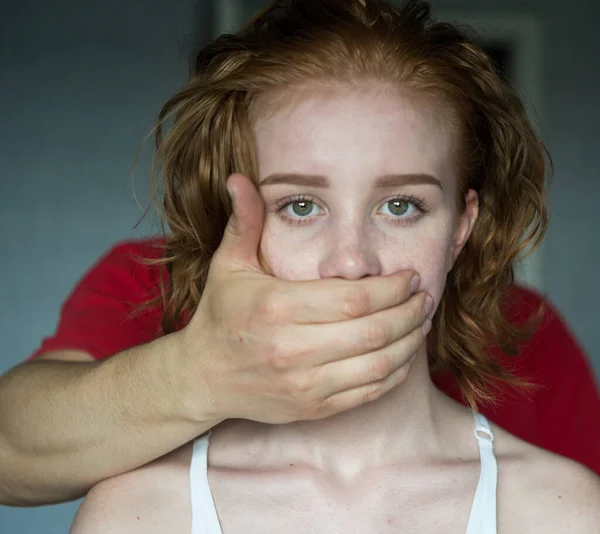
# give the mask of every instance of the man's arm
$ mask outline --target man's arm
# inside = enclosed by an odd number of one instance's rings
[[[186,423],[164,442],[162,418],[169,400],[155,393],[163,382],[159,371],[165,364],[169,341],[153,342],[160,328],[160,307],[143,307],[159,293],[160,269],[139,260],[160,258],[162,251],[162,240],[153,239],[120,243],[107,252],[84,276],[63,304],[57,331],[45,340],[29,362],[19,365],[0,378],[0,503],[24,506],[55,503],[80,497],[97,481],[138,466],[175,447],[189,439],[190,425]],[[208,420],[198,426],[200,432],[214,423]],[[149,439],[154,426],[159,434],[157,439]],[[119,355],[109,365],[107,359],[115,354]],[[133,419],[137,416],[141,420],[138,426]],[[168,424],[178,425],[171,417]]]
[[[0,497],[5,503],[27,505],[59,502],[84,494],[95,482],[130,470],[172,450],[226,418],[244,418],[272,424],[323,418],[380,398],[404,380],[413,357],[429,329],[433,308],[426,305],[427,295],[419,289],[419,278],[412,270],[355,281],[334,279],[300,282],[277,280],[262,271],[258,257],[264,207],[257,191],[248,179],[238,175],[233,185],[235,214],[212,261],[205,290],[195,312],[183,330],[133,348],[122,347],[118,354],[100,363],[33,361],[17,367],[0,379]],[[80,310],[85,317],[84,328],[68,328],[75,342],[69,347],[63,339],[63,348],[81,349],[92,338],[105,353],[114,332],[117,336],[126,322],[106,323],[98,336],[98,309],[89,303]],[[122,303],[124,288],[102,301]]]
[[[131,470],[171,451],[219,422],[198,413],[194,423],[185,411],[187,407],[180,388],[168,380],[176,374],[170,368],[175,360],[171,338],[168,336],[145,345],[127,350],[102,362],[35,361],[22,364],[0,378],[0,503],[21,506],[55,503],[82,497],[96,482]],[[64,353],[67,358],[78,358],[78,353]],[[61,358],[62,354],[53,354],[48,358]]]

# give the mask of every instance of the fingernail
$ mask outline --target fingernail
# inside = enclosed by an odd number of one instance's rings
[[[425,311],[426,315],[429,315],[433,308],[433,300],[431,296],[429,295],[427,295],[425,299]]]
[[[432,323],[431,319],[427,318],[424,322],[422,327],[424,336],[426,336],[430,331],[432,327]]]
[[[420,282],[420,278],[418,274],[415,274],[412,278],[410,282],[410,289],[412,293],[414,293],[418,290]]]

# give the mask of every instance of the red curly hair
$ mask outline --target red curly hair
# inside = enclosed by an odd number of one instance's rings
[[[157,202],[170,231],[163,260],[170,274],[164,294],[163,331],[172,332],[184,317],[195,310],[203,292],[211,259],[220,244],[232,208],[225,181],[233,173],[243,173],[257,183],[252,125],[257,99],[267,91],[312,81],[364,84],[368,78],[395,83],[451,127],[458,139],[457,157],[460,178],[458,204],[463,211],[467,189],[475,189],[479,198],[479,216],[471,236],[452,269],[428,339],[430,370],[452,372],[467,402],[473,406],[492,397],[488,386],[498,380],[515,384],[520,382],[488,354],[490,347],[499,347],[511,355],[531,331],[531,325],[513,325],[505,316],[502,302],[513,281],[513,264],[524,250],[530,250],[541,240],[548,222],[545,184],[546,150],[528,120],[523,104],[512,89],[495,70],[488,56],[464,31],[450,24],[432,21],[427,3],[409,0],[401,9],[379,0],[275,0],[235,34],[220,36],[196,56],[188,84],[162,107],[156,132],[155,187],[160,173],[164,189]]]

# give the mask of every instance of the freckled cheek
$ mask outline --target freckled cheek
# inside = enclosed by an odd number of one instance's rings
[[[419,273],[421,280],[421,289],[428,292],[434,299],[436,309],[444,290],[446,275],[446,268],[449,259],[451,236],[439,229],[430,228],[426,231],[396,230],[393,236],[378,232],[369,236],[369,244],[363,249],[365,253],[377,255],[381,269],[381,276],[403,270],[412,269]],[[319,263],[328,251],[326,234],[316,236],[310,228],[295,228],[291,230],[267,219],[263,232],[260,248],[261,255],[275,277],[287,280],[313,280],[319,278]]]
[[[401,243],[389,244],[381,254],[382,274],[388,274],[407,269],[415,270],[419,275],[421,279],[420,289],[429,293],[434,299],[436,309],[439,304],[444,290],[447,273],[446,269],[450,252],[449,239],[442,234],[427,236],[420,236],[416,239],[411,239]]]
[[[262,234],[260,248],[261,264],[264,268],[268,266],[267,272],[280,279],[289,280],[313,280],[319,278],[318,266],[322,253],[322,248],[314,238],[308,239],[308,236],[304,236],[305,230],[301,228],[292,230],[286,229],[280,229],[278,224],[269,224],[268,218]]]

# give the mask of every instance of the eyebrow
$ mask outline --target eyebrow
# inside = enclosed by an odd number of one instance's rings
[[[258,184],[261,186],[283,184],[295,185],[308,187],[325,188],[329,187],[330,183],[327,177],[320,175],[311,175],[292,173],[275,173],[268,176]],[[432,175],[422,173],[412,174],[391,174],[378,177],[375,184],[376,188],[385,188],[396,187],[406,185],[427,184],[436,186],[443,190],[441,181]]]

